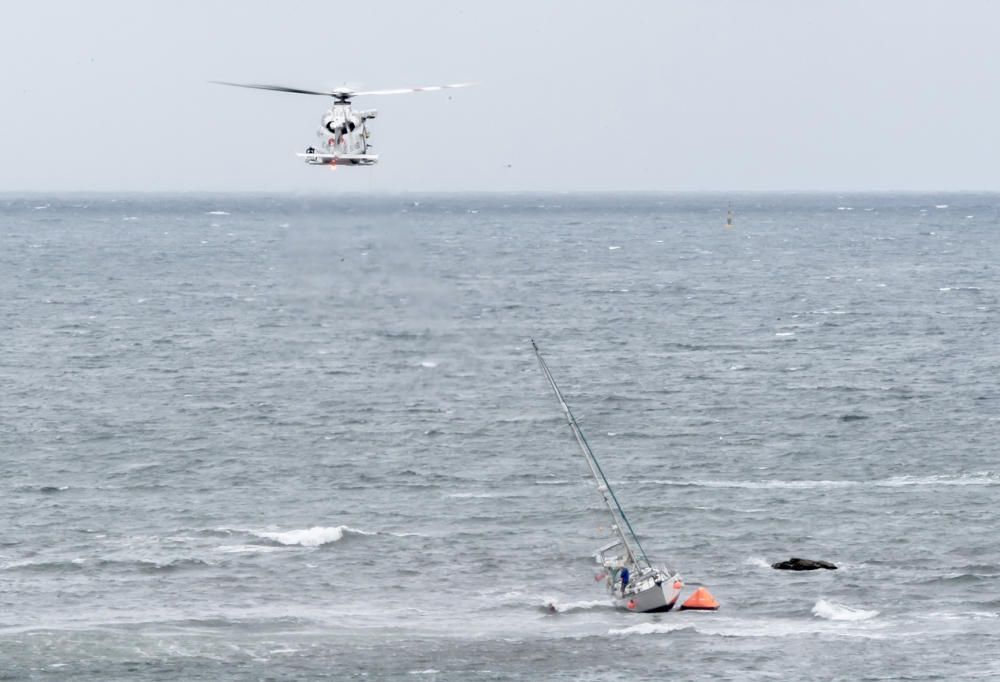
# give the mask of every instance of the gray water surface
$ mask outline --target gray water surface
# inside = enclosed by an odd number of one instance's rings
[[[0,324],[2,328],[0,432],[0,678],[97,680],[342,679],[490,680],[833,679],[968,679],[1000,677],[1000,470],[995,449],[1000,430],[997,195],[425,196],[330,198],[239,196],[0,196]],[[678,566],[690,587],[705,584],[723,605],[717,613],[628,614],[614,610],[594,576],[591,553],[609,534],[590,476],[529,348],[537,340],[650,555]],[[838,570],[789,574],[767,566],[790,555],[828,559]],[[728,201],[737,213],[735,230],[723,229]]]

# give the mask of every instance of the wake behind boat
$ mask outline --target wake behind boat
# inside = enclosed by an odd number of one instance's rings
[[[539,364],[558,400],[574,436],[594,477],[598,489],[611,516],[611,527],[615,535],[613,541],[597,550],[596,559],[603,569],[606,588],[618,607],[638,612],[659,612],[668,611],[675,605],[684,584],[677,572],[664,566],[654,566],[645,553],[632,527],[569,407],[562,395],[533,339],[531,342]]]

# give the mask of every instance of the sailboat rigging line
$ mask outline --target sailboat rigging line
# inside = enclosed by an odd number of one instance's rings
[[[603,482],[602,498],[607,506],[615,522],[615,530],[621,540],[629,559],[635,565],[639,565],[640,558],[647,568],[652,566],[642,547],[607,478],[599,464],[568,405],[565,401],[533,338],[531,342],[540,366],[561,405],[576,439],[595,478]],[[619,526],[619,519],[623,521],[633,542],[638,550],[639,557],[635,555],[628,538]],[[613,507],[604,492],[610,493]]]

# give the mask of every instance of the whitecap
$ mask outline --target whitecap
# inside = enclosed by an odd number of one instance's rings
[[[744,564],[752,566],[759,568],[766,568],[770,569],[771,565],[764,558],[756,556],[752,556],[747,558],[744,562]]]
[[[1000,485],[1000,473],[986,471],[955,475],[941,475],[919,476],[902,475],[885,479],[865,480],[754,480],[656,479],[647,481],[652,484],[685,487],[764,489],[818,489],[841,488],[868,485],[878,487],[932,486],[991,486]]]
[[[868,620],[877,616],[880,612],[876,610],[871,610],[857,609],[821,599],[813,606],[812,612],[815,616],[829,620],[842,621],[857,621]]]
[[[571,611],[586,610],[597,608],[613,608],[614,604],[609,600],[595,600],[579,601],[561,602],[556,599],[546,599],[543,607],[552,612],[561,613],[566,613]]]
[[[945,209],[949,207],[949,205],[947,204],[942,204],[938,205],[935,205],[935,208],[940,209]]]
[[[1000,474],[989,472],[979,472],[970,474],[954,475],[935,475],[919,477],[903,475],[873,482],[875,486],[886,487],[920,486],[931,485],[958,486],[981,485],[987,486],[1000,485]]]
[[[658,623],[646,622],[620,629],[610,629],[608,635],[643,635],[664,634],[692,628],[692,626],[673,623]]]
[[[420,366],[426,368],[436,368],[439,363],[434,360],[425,360],[420,362]]]
[[[225,211],[215,210],[213,211],[209,211],[205,214],[210,215],[230,215],[230,213]]]
[[[375,534],[341,525],[336,527],[323,527],[317,526],[310,528],[279,532],[250,531],[256,536],[274,541],[284,545],[297,545],[305,547],[316,547],[341,540],[346,533],[365,535],[373,535]]]
[[[650,483],[661,485],[685,486],[715,488],[771,489],[809,489],[846,487],[860,485],[858,481],[836,480],[805,480],[797,481],[775,480],[760,480],[754,481],[738,480],[649,480]]]
[[[621,249],[621,246],[609,246],[608,249],[611,250],[617,250]]]
[[[223,545],[215,548],[216,551],[224,553],[240,554],[263,553],[269,553],[285,550],[281,547],[258,545]]]

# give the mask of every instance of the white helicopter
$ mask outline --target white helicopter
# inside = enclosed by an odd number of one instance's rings
[[[367,121],[376,117],[376,110],[352,110],[351,99],[356,96],[401,94],[467,87],[476,83],[466,83],[410,88],[358,91],[345,87],[341,87],[328,91],[314,91],[277,85],[236,83],[219,81],[211,81],[218,84],[301,94],[327,96],[334,98],[333,106],[323,116],[317,135],[321,140],[318,147],[311,146],[297,156],[304,158],[306,163],[312,165],[347,166],[370,166],[378,162],[378,155],[369,153],[371,146],[368,141],[370,137]]]

